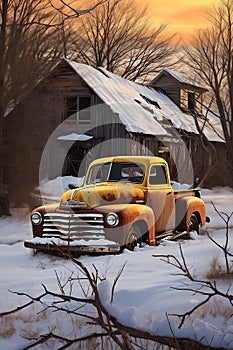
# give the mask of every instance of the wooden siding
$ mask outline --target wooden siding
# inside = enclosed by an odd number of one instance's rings
[[[202,96],[196,92],[192,90],[185,88],[180,88],[180,108],[188,113],[190,112],[189,105],[189,93],[193,93],[194,95],[195,112],[199,113],[200,115],[202,112]],[[190,111],[193,112],[193,110]]]
[[[176,80],[174,79],[169,75],[164,73],[160,78],[153,83],[153,87],[162,89],[166,94],[176,105],[180,106],[180,86]]]

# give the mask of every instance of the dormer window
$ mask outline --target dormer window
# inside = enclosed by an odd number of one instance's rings
[[[188,92],[188,108],[191,112],[195,112],[196,108],[195,97],[195,93],[193,92]]]
[[[193,113],[197,111],[197,102],[196,100],[197,96],[194,91],[187,90],[185,89],[181,89],[180,92],[180,106],[178,106],[186,112],[189,112]]]

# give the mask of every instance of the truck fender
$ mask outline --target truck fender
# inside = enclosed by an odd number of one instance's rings
[[[192,214],[195,214],[201,226],[204,226],[206,222],[206,210],[205,205],[202,199],[197,197],[192,196],[189,196],[185,197],[177,198],[175,206],[176,210],[176,229],[180,231],[183,231],[188,229],[190,221]]]
[[[143,236],[148,233],[148,235],[147,240],[148,238],[150,246],[155,246],[155,218],[153,210],[149,206],[145,205],[132,204],[127,207],[127,208],[125,212],[123,213],[124,217],[124,224],[127,228],[127,234],[130,229],[133,225],[137,225],[140,228],[142,236]]]
[[[122,245],[124,245],[129,231],[133,225],[138,225],[141,230],[142,236],[148,233],[149,237],[148,236],[150,245],[155,245],[155,219],[153,210],[149,206],[141,204],[127,204],[129,205],[121,204],[114,204],[116,205],[103,206],[98,208],[98,212],[99,211],[106,214],[110,212],[117,212],[120,218],[120,222],[118,226],[114,228],[106,228],[106,238],[117,241]]]

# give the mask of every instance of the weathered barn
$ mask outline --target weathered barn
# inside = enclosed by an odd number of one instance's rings
[[[206,142],[219,147],[222,151],[224,144],[220,129],[218,136],[212,128],[213,117],[209,117],[208,122],[203,122],[201,111],[196,107],[198,102],[202,100],[205,89],[193,83],[182,82],[179,75],[174,78],[175,72],[165,71],[154,80],[150,86],[141,85],[126,80],[101,68],[95,69],[86,65],[63,59],[51,72],[47,77],[40,81],[27,97],[19,103],[15,107],[6,117],[5,137],[8,148],[6,175],[11,196],[14,200],[18,198],[25,198],[42,179],[50,179],[62,175],[83,175],[88,164],[94,159],[101,156],[125,154],[134,155],[160,154],[167,158],[173,166],[173,173],[179,181],[193,180],[193,164],[199,160],[205,149]],[[204,127],[203,132],[205,144],[201,144],[193,114],[194,110],[198,111],[198,122]],[[188,90],[188,104],[184,107],[184,95]],[[201,175],[201,169],[194,170],[194,177]]]

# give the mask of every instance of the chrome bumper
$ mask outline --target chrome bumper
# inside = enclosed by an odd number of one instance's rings
[[[82,245],[84,244],[78,245],[60,244],[58,245],[52,242],[41,243],[35,242],[29,240],[25,240],[27,241],[24,241],[24,247],[38,250],[39,251],[52,252],[56,253],[55,252],[62,254],[63,253],[69,253],[73,254],[74,253],[78,254],[89,253],[115,253],[120,252],[121,248],[119,244],[105,245]]]

